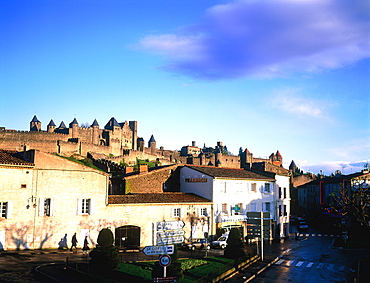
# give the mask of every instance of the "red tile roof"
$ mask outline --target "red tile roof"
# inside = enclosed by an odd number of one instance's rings
[[[14,150],[8,150],[0,149],[0,164],[5,165],[14,165],[31,166],[29,167],[34,166],[34,164],[30,162],[23,159],[19,152],[18,152]]]
[[[259,180],[274,181],[274,179],[254,172],[243,169],[226,168],[209,166],[200,166],[186,165],[186,167],[190,168],[215,178],[241,179],[248,179]]]
[[[123,204],[144,203],[211,203],[211,201],[197,195],[189,193],[182,193],[173,192],[169,193],[141,193],[122,195],[108,195],[108,204]]]

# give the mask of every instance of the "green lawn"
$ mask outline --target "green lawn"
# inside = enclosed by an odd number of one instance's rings
[[[235,260],[222,257],[207,257],[209,258],[197,259],[182,259],[178,260],[182,263],[182,269],[185,269],[183,283],[204,282],[208,282],[210,278],[214,278],[228,270],[232,268],[235,264]],[[119,270],[121,272],[135,276],[140,277],[148,281],[153,281],[151,274],[151,271],[154,265],[154,262],[135,262],[131,263],[121,263]]]

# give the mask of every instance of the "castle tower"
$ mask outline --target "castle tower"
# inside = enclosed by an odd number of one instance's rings
[[[278,149],[275,155],[275,161],[278,166],[282,166],[283,162],[283,158]]]
[[[91,126],[92,130],[92,143],[96,145],[99,145],[99,138],[100,140],[99,131],[99,125],[96,119],[95,118]]]
[[[144,143],[144,139],[140,137],[141,138],[137,138],[137,149],[138,151],[142,151],[143,153],[145,145]]]
[[[120,125],[114,117],[112,117],[105,126],[104,129],[113,131],[117,131],[121,129],[121,126]]]
[[[243,168],[248,169],[246,170],[251,170],[253,163],[253,154],[246,148],[244,152],[244,163]]]
[[[41,131],[41,123],[37,118],[35,114],[34,116],[30,123],[30,131]]]
[[[48,125],[47,126],[47,132],[51,133],[55,131],[56,126],[53,120],[51,119]]]
[[[132,132],[132,149],[134,150],[138,150],[138,146],[139,147],[137,142],[138,140],[137,133],[138,125],[137,121],[129,121],[129,126]]]
[[[150,148],[151,154],[154,155],[155,155],[156,149],[156,142],[153,135],[151,135],[151,137],[148,143],[148,148]]]
[[[78,138],[78,123],[75,117],[74,120],[69,124],[69,128],[73,129],[72,130],[72,138]]]

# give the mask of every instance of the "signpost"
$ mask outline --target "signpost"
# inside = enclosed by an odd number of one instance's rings
[[[174,245],[167,245],[163,246],[147,246],[141,251],[146,255],[162,255],[173,254],[174,252]]]
[[[263,242],[264,238],[270,238],[270,227],[271,221],[269,212],[247,212],[248,221],[247,219],[248,230],[247,233],[252,236],[256,237],[260,236],[261,240],[261,258],[263,261]]]
[[[163,277],[166,278],[166,267],[170,265],[171,263],[171,257],[168,255],[161,255],[159,259],[159,263],[163,268]]]

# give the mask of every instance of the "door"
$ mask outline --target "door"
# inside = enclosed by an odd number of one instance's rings
[[[125,249],[132,248],[138,248],[140,245],[140,231],[141,231],[140,227],[132,225],[124,225],[126,226],[122,226],[115,229],[115,246],[119,248]]]

